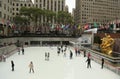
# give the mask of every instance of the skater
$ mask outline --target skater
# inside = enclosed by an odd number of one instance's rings
[[[59,49],[57,52],[59,57],[60,51]]]
[[[90,52],[88,52],[87,57],[90,58],[91,56]]]
[[[20,48],[18,46],[17,50],[18,48],[18,55],[20,55]]]
[[[66,52],[64,52],[64,57],[66,57]]]
[[[77,56],[78,51],[76,47],[75,50],[75,55]]]
[[[66,52],[67,48],[65,46],[64,52]]]
[[[47,60],[47,53],[45,51],[45,60]]]
[[[83,49],[84,57],[86,57],[86,51],[84,50]]]
[[[12,71],[14,71],[14,65],[15,67],[13,60],[11,60],[11,63]]]
[[[103,70],[104,62],[104,58],[102,58],[101,62],[102,60],[101,67]]]
[[[91,59],[88,57],[86,61],[87,63],[87,68],[89,68],[90,67],[91,69]]]
[[[5,61],[6,63],[6,55],[4,53],[2,57],[4,63]]]
[[[29,65],[30,70],[29,71],[30,74],[32,70],[33,74],[34,72],[33,66],[34,68],[32,60]]]
[[[58,51],[59,55],[60,53],[61,48],[59,46],[58,48],[59,53]]]
[[[47,60],[49,60],[50,54],[48,51]]]
[[[78,53],[80,57],[80,53],[81,53],[79,48]]]
[[[22,48],[22,53],[24,56],[24,48]]]
[[[72,59],[73,55],[72,51],[70,49],[70,59]]]

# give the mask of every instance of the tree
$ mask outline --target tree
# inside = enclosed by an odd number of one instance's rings
[[[59,11],[57,15],[57,21],[58,23],[67,24],[73,23],[72,19],[72,15],[71,17],[70,13],[63,11]]]

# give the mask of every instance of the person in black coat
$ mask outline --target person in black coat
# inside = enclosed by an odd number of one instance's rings
[[[13,60],[11,60],[11,63],[12,71],[14,71],[14,65],[15,67]]]
[[[91,69],[91,59],[88,57],[86,61],[87,63],[87,68],[89,68],[90,67]]]
[[[49,60],[50,54],[48,51],[47,60]]]
[[[70,49],[70,59],[72,59],[73,55],[72,51]]]
[[[22,53],[24,56],[24,48],[22,48]]]
[[[84,57],[86,57],[86,51],[84,49],[83,54],[84,52]]]
[[[47,60],[47,53],[45,51],[45,60]]]
[[[104,58],[102,58],[101,62],[102,60],[101,67],[103,70],[104,62]]]

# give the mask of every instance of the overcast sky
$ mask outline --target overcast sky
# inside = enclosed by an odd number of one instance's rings
[[[72,8],[75,8],[75,0],[66,0],[66,5],[70,6],[69,7],[69,12],[72,12]]]

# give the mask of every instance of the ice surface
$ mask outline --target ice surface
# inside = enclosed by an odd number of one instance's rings
[[[67,50],[67,55],[65,58],[61,53],[58,57],[57,52],[57,47],[29,47],[25,48],[25,55],[20,54],[19,56],[18,53],[16,53],[10,57],[8,58],[7,58],[6,62],[0,62],[0,79],[120,79],[120,75],[118,75],[111,71],[105,68],[103,69],[101,69],[101,65],[96,63],[93,60],[91,63],[92,67],[93,68],[89,69],[85,66],[87,65],[86,60],[87,59],[82,56],[83,55],[76,57],[74,54],[73,59],[69,59],[69,50]],[[29,69],[28,64],[29,66],[30,61],[33,61],[35,73],[29,73]],[[45,61],[45,52],[50,52],[50,57],[49,61]],[[11,60],[13,60],[15,64],[15,71],[12,72],[11,69]],[[70,49],[74,52],[74,51],[71,47]]]

